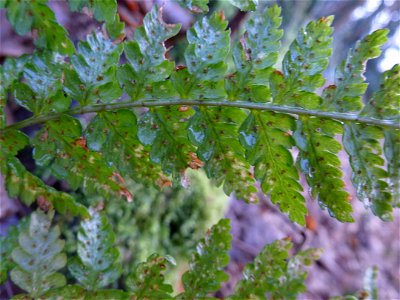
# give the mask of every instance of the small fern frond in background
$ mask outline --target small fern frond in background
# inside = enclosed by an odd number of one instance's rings
[[[66,278],[58,271],[66,265],[67,260],[66,255],[62,252],[64,247],[64,241],[59,239],[60,231],[57,226],[51,228],[51,224],[55,211],[51,211],[47,214],[41,211],[36,211],[30,216],[29,227],[22,230],[19,234],[18,245],[12,252],[12,258],[16,265],[11,272],[11,278],[19,287],[28,292],[31,297],[37,298],[44,294],[48,290],[60,287],[66,284]]]
[[[68,263],[68,268],[71,273],[86,290],[95,291],[106,286],[114,282],[119,278],[121,271],[121,266],[119,262],[119,251],[114,246],[115,237],[111,227],[108,223],[104,214],[96,212],[92,210],[90,220],[81,221],[81,227],[78,233],[78,256]]]

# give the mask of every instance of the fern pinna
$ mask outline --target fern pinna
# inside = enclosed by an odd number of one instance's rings
[[[303,186],[299,183],[301,174],[305,176],[313,198],[335,218],[344,222],[353,221],[351,200],[343,182],[339,152],[343,149],[347,152],[353,172],[352,179],[359,200],[383,221],[391,220],[393,207],[399,207],[399,136],[400,68],[397,64],[383,74],[380,89],[363,102],[367,84],[363,75],[368,60],[379,56],[388,30],[377,30],[358,42],[337,69],[334,83],[326,82],[322,74],[328,65],[331,52],[332,15],[312,21],[300,30],[278,67],[280,44],[283,34],[279,6],[251,1],[230,1],[242,10],[250,11],[243,35],[232,41],[223,12],[201,17],[187,32],[187,45],[184,55],[185,65],[176,65],[168,57],[165,41],[179,33],[181,25],[164,23],[161,8],[154,6],[137,29],[132,40],[124,40],[124,25],[118,18],[116,1],[69,1],[71,10],[78,11],[86,7],[98,21],[105,22],[104,29],[90,34],[74,48],[64,28],[58,24],[46,1],[7,1],[0,2],[12,26],[21,35],[33,30],[39,31],[35,44],[38,49],[33,55],[6,60],[1,67],[0,108],[0,165],[9,194],[30,205],[35,201],[45,210],[52,211],[47,216],[39,212],[31,217],[30,228],[38,218],[48,225],[54,210],[85,218],[79,237],[79,258],[68,264],[71,272],[80,284],[58,290],[68,297],[82,293],[91,299],[105,296],[95,292],[119,276],[118,255],[111,248],[98,249],[113,241],[112,234],[95,234],[95,230],[108,231],[106,220],[75,200],[72,192],[79,189],[87,196],[100,194],[107,199],[124,197],[131,201],[134,197],[125,184],[129,180],[163,187],[184,182],[186,169],[204,169],[209,179],[227,193],[249,202],[257,201],[257,181],[262,191],[294,222],[304,225],[307,212]],[[64,284],[64,279],[56,271],[64,265],[57,230],[52,233],[58,248],[52,252],[59,266],[46,273],[34,269],[24,258],[25,240],[34,239],[38,232],[26,228],[21,231],[18,249],[8,262],[15,261],[12,278],[33,297],[39,297],[49,289]],[[31,146],[36,166],[47,170],[55,178],[68,182],[71,193],[59,191],[47,185],[40,176],[27,170],[18,158],[18,152]],[[170,287],[161,280],[153,283],[151,278],[133,274],[128,285],[137,298],[170,294]],[[214,283],[196,285],[195,264],[202,258],[195,255],[192,269],[182,278],[186,291],[177,298],[205,297],[220,286]],[[5,109],[8,100],[32,112],[32,117],[7,126]],[[160,274],[168,259],[155,255],[137,269]],[[208,12],[207,0],[179,0],[180,4],[197,13]],[[237,297],[252,297],[247,294],[253,283],[249,277],[238,285]],[[266,285],[254,289],[255,296],[268,291],[280,297],[291,297],[289,288],[286,296]],[[303,273],[287,269],[283,257],[275,275],[287,272],[303,278]],[[102,263],[93,261],[86,255],[95,255],[97,250],[110,261]],[[278,255],[288,246],[283,242],[267,248]],[[33,287],[32,272],[47,282]],[[38,129],[28,135],[21,129],[40,124]],[[218,283],[226,278],[222,270],[213,275]],[[247,270],[255,272],[266,256]],[[151,284],[159,288],[153,291],[140,289]],[[225,265],[226,258],[221,256],[217,270]],[[94,115],[90,120],[79,117],[90,112]],[[206,240],[201,246],[213,253]],[[88,252],[90,243],[100,246]],[[227,226],[223,221],[218,228],[225,230]]]

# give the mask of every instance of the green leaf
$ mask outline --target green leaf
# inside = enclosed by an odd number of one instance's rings
[[[126,24],[122,21],[120,21],[120,18],[118,14],[117,14],[115,18],[115,21],[111,23],[106,23],[106,29],[108,34],[113,40],[117,40],[123,38],[125,35],[124,31],[125,25]]]
[[[19,235],[19,246],[12,251],[12,257],[17,266],[11,272],[11,279],[21,288],[27,291],[32,297],[37,298],[50,289],[64,286],[66,282],[65,276],[57,271],[65,266],[66,262],[66,256],[62,252],[64,245],[64,241],[59,239],[60,231],[57,226],[51,228],[51,224],[55,211],[51,211],[47,214],[41,211],[35,211],[30,218],[29,229],[21,231]]]
[[[38,33],[38,38],[34,41],[37,47],[51,50],[63,54],[70,54],[74,51],[74,47],[71,41],[68,39],[66,30],[58,24],[53,11],[46,5],[47,0],[42,0],[32,1],[28,0],[14,1],[9,0],[5,2],[6,14],[8,20],[19,35],[24,35],[33,29],[36,29]]]
[[[113,112],[108,112],[100,113],[92,119],[86,130],[86,138],[88,148],[94,151],[100,151],[106,161],[116,167],[123,177],[128,176],[138,181],[148,184],[152,184],[161,178],[165,177],[159,165],[155,164],[150,161],[150,150],[139,142],[137,135],[136,116],[132,111],[124,109]]]
[[[209,11],[208,4],[209,0],[177,0],[177,1],[182,7],[186,7],[187,8],[193,13],[206,13]]]
[[[246,116],[244,112],[238,109],[218,107],[219,108],[207,108],[201,107],[191,119],[189,126],[189,138],[194,145],[198,146],[197,155],[205,164],[204,166],[207,176],[214,181],[217,186],[223,184],[224,192],[229,196],[233,191],[238,199],[242,199],[249,202],[254,202],[256,199],[256,191],[254,178],[250,170],[250,164],[246,161],[244,150],[238,139],[238,134],[239,124],[241,124]]]
[[[237,7],[242,11],[252,11],[256,10],[257,2],[259,1],[255,0],[229,0],[229,2],[233,5]]]
[[[398,64],[393,66],[391,70],[386,71],[382,76],[381,89],[375,93],[366,105],[360,115],[380,119],[394,120],[392,122],[399,122],[400,118],[400,92],[399,88],[400,72],[400,65]],[[389,128],[385,128],[383,132],[385,140],[384,147],[384,153],[388,163],[387,165],[389,181],[389,187],[388,191],[392,194],[394,203],[393,206],[400,206],[400,137],[399,130]]]
[[[18,104],[32,111],[35,115],[40,114],[44,114],[50,112],[57,112],[66,110],[69,108],[71,100],[64,95],[62,88],[62,80],[64,67],[62,62],[59,58],[47,52],[46,54],[34,55],[30,61],[24,65],[23,78],[25,83],[18,83],[15,87],[15,99]]]
[[[291,220],[302,225],[305,225],[305,216],[307,212],[305,205],[305,200],[301,193],[303,189],[298,182],[299,180],[298,172],[294,165],[292,156],[289,150],[293,145],[293,140],[290,133],[294,125],[294,120],[291,116],[283,114],[278,114],[271,112],[260,112],[252,111],[242,125],[239,131],[240,135],[239,137],[242,144],[246,150],[246,157],[250,164],[254,165],[254,172],[255,178],[261,182],[261,188],[265,194],[270,194],[271,201],[276,204],[279,203],[281,211],[288,213]]]
[[[6,163],[7,157],[11,157],[16,156],[19,150],[21,150],[26,147],[29,143],[29,137],[20,131],[18,130],[11,130],[4,134],[0,135],[0,143],[1,149],[0,156],[2,160],[1,166],[3,167],[3,162]]]
[[[205,298],[211,293],[217,291],[220,287],[222,282],[228,280],[228,275],[222,270],[229,262],[229,257],[228,252],[231,247],[230,223],[229,219],[222,219],[208,231],[205,239],[202,239],[197,246],[197,251],[192,257],[189,263],[189,270],[182,275],[182,280],[185,291],[176,297],[179,299],[192,299]]]
[[[233,101],[239,99],[250,101],[266,102],[271,97],[268,85],[269,77],[272,70],[272,66],[276,63],[280,46],[280,42],[283,32],[279,27],[281,23],[280,12],[280,8],[274,4],[274,6],[260,10],[252,14],[246,25],[246,32],[238,44],[233,47],[233,57],[237,72],[227,77],[226,84],[229,99]]]
[[[367,36],[362,40],[357,42],[355,48],[350,50],[346,60],[341,63],[340,67],[336,69],[335,76],[335,85],[328,86],[323,92],[323,96],[326,102],[326,108],[333,111],[346,112],[357,111],[362,108],[362,97],[367,88],[367,83],[364,82],[365,78],[363,75],[365,71],[367,61],[380,55],[381,51],[380,49],[387,39],[388,29],[382,29],[374,32]]]
[[[93,13],[96,20],[100,21],[104,21],[108,23],[114,22],[117,11],[117,4],[116,0],[68,0],[71,11],[80,11],[83,7],[87,7]]]
[[[74,55],[71,60],[73,68],[65,71],[65,82],[64,90],[74,99],[84,105],[100,102],[110,102],[119,98],[122,92],[116,79],[116,69],[122,50],[122,45],[115,45],[112,41],[107,39],[100,33],[93,33],[92,35],[88,35],[87,40],[80,43],[78,47],[78,53]]]
[[[397,64],[392,67],[392,69],[385,72],[382,77],[380,88],[372,97],[367,103],[360,114],[363,116],[379,119],[384,119],[396,121],[400,121],[400,93],[399,89],[400,75],[400,64]]]
[[[392,212],[392,198],[386,180],[388,173],[383,169],[384,161],[381,156],[382,152],[380,141],[384,136],[381,128],[370,126],[361,125],[349,123],[344,126],[343,143],[346,152],[349,154],[351,166],[353,171],[352,178],[352,182],[357,192],[358,199],[363,202],[365,207],[371,209],[373,213],[385,221],[389,221],[393,219]]]
[[[129,276],[127,280],[127,286],[133,293],[134,299],[172,299],[171,293],[173,292],[172,286],[164,282],[164,273],[168,264],[172,264],[175,265],[175,261],[170,257],[162,257],[157,254],[153,254],[148,258],[146,262],[140,263]]]
[[[330,215],[343,222],[353,222],[353,217],[351,216],[352,208],[350,201],[350,196],[344,189],[343,175],[341,169],[341,163],[338,156],[341,146],[339,142],[335,140],[335,135],[343,132],[342,125],[336,121],[318,118],[301,116],[298,121],[296,129],[294,133],[296,144],[300,151],[297,160],[297,162],[301,170],[306,176],[307,181],[311,189],[312,196],[317,200],[322,208],[327,208]]]
[[[224,18],[223,14],[214,13],[208,18],[203,18],[202,21],[196,22],[193,27],[188,30],[187,37],[189,44],[185,52],[185,58],[189,72],[199,80],[211,80],[215,81],[223,76],[226,71],[225,59],[229,52],[230,36],[230,30],[226,30],[228,22]]]
[[[387,129],[383,131],[385,140],[384,145],[384,153],[387,160],[388,165],[389,187],[390,192],[393,198],[393,206],[400,208],[400,146],[400,130],[391,130]]]
[[[88,290],[95,291],[108,285],[113,282],[117,281],[121,272],[121,266],[119,262],[119,250],[114,246],[115,236],[111,227],[108,223],[106,217],[103,213],[96,212],[92,209],[91,214],[91,219],[86,220],[81,222],[81,226],[78,235],[78,252],[79,258],[75,257],[68,265],[68,269],[77,280]]]
[[[66,179],[73,189],[80,187],[84,188],[85,193],[92,194],[101,191],[103,195],[124,196],[131,201],[131,196],[127,190],[124,182],[114,166],[109,166],[100,153],[92,151],[87,148],[86,141],[82,136],[82,130],[80,122],[76,119],[66,115],[64,115],[57,120],[48,122],[44,128],[37,132],[32,142],[34,146],[33,156],[37,164],[40,166],[49,168],[54,176],[60,179]]]
[[[155,5],[151,11],[146,16],[143,21],[143,26],[139,27],[135,30],[135,40],[124,44],[124,51],[129,63],[123,66],[119,69],[118,78],[120,82],[124,84],[129,95],[135,100],[149,94],[153,97],[162,97],[163,93],[157,90],[153,91],[147,90],[152,87],[151,83],[162,82],[168,78],[174,69],[174,63],[166,59],[166,51],[164,41],[176,35],[180,31],[181,26],[177,24],[166,24],[162,19],[162,10]],[[166,89],[171,90],[172,88],[167,85]]]
[[[278,71],[275,72],[271,78],[271,87],[274,98],[274,103],[311,109],[318,107],[321,101],[320,97],[312,92],[323,85],[324,79],[321,73],[328,65],[328,60],[331,53],[331,47],[330,49],[332,28],[330,26],[333,20],[332,16],[330,17],[323,17],[316,21],[312,21],[307,25],[305,29],[301,29],[297,37],[292,43],[283,60],[283,74]]]
[[[150,158],[154,163],[161,165],[163,171],[168,174],[172,174],[174,178],[179,178],[184,172],[189,165],[191,158],[190,154],[194,152],[194,147],[190,143],[187,136],[187,121],[193,114],[193,109],[188,107],[181,111],[179,107],[175,107],[170,106],[156,109],[152,109],[144,114],[139,120],[138,125],[138,136],[140,141],[145,145],[151,145]]]
[[[262,252],[255,258],[254,262],[246,266],[244,272],[244,278],[237,284],[235,293],[229,299],[265,299],[265,295],[268,293],[270,299],[296,299],[298,294],[306,290],[304,283],[308,273],[303,268],[312,264],[312,262],[318,259],[321,253],[321,249],[311,249],[301,252],[290,258],[288,252],[292,248],[292,243],[287,240],[278,240],[271,244],[265,246]]]
[[[6,125],[6,114],[5,109],[7,101],[8,92],[11,88],[13,83],[18,79],[19,79],[20,75],[23,70],[25,64],[29,59],[28,55],[24,55],[18,58],[13,58],[7,57],[4,62],[0,67],[0,83],[1,81],[0,88],[0,128],[4,128]]]

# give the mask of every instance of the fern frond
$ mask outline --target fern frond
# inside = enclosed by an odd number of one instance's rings
[[[88,35],[86,40],[79,43],[77,53],[72,56],[71,60],[72,68],[65,70],[65,76],[64,89],[67,94],[82,105],[87,105],[93,103],[103,102],[107,103],[119,98],[122,92],[116,79],[116,73],[117,67],[122,51],[122,45],[116,45],[110,40],[105,37],[100,32]]]
[[[182,275],[182,280],[185,291],[177,296],[177,299],[189,299],[206,298],[211,293],[217,291],[220,287],[221,282],[228,280],[228,275],[222,270],[229,263],[229,256],[227,253],[231,246],[231,240],[229,219],[222,219],[208,231],[206,237],[200,241],[197,247],[197,253],[194,254],[189,263],[189,270]]]
[[[164,282],[164,273],[168,264],[172,264],[175,265],[175,261],[170,257],[162,257],[157,254],[153,254],[148,258],[146,262],[140,263],[129,276],[127,280],[127,286],[133,293],[132,297],[137,300],[144,299],[172,299],[171,293],[173,292],[172,286]]]
[[[50,289],[60,287],[66,284],[65,276],[57,271],[65,266],[66,262],[66,256],[62,252],[64,245],[64,241],[59,239],[60,231],[57,226],[51,228],[51,224],[55,211],[51,211],[47,214],[41,211],[37,211],[31,214],[29,224],[29,228],[20,232],[19,237],[19,246],[12,251],[12,257],[17,266],[11,272],[11,279],[20,287],[29,293],[31,297],[37,298]]]
[[[118,261],[119,257],[119,251],[114,246],[115,237],[111,227],[108,223],[105,215],[91,210],[91,219],[82,221],[80,229],[78,233],[78,253],[79,257],[75,257],[68,265],[68,269],[77,280],[89,291],[96,291],[114,282],[119,278],[121,271],[121,267]]]
[[[290,258],[288,252],[293,244],[287,240],[279,240],[264,247],[263,251],[255,258],[254,262],[246,266],[244,272],[244,278],[237,284],[235,292],[229,299],[295,299],[298,294],[305,291],[305,287],[304,282],[307,276],[307,272],[303,268],[310,265],[321,256],[321,249],[311,249],[301,252]]]
[[[6,9],[6,16],[16,32],[20,35],[24,35],[36,28],[39,37],[35,40],[35,45],[40,48],[48,49],[61,54],[71,54],[74,50],[73,43],[68,38],[67,32],[57,21],[54,13],[46,4],[47,0],[32,1],[28,0],[23,0],[19,1],[2,1],[2,3]]]

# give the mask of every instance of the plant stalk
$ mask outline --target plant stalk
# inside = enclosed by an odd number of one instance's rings
[[[107,104],[96,104],[88,106],[72,108],[63,112],[53,113],[35,116],[27,119],[7,126],[0,130],[0,134],[3,134],[9,130],[14,129],[19,129],[57,119],[63,114],[76,115],[96,112],[109,111],[126,108],[150,107],[163,106],[180,106],[184,105],[191,106],[205,106],[242,108],[251,110],[270,111],[299,115],[305,115],[337,120],[345,122],[347,121],[396,129],[400,129],[400,123],[395,121],[384,120],[372,118],[364,117],[354,114],[303,109],[302,108],[277,105],[266,103],[259,103],[239,101],[230,101],[190,100],[140,100],[134,101],[119,102]]]

